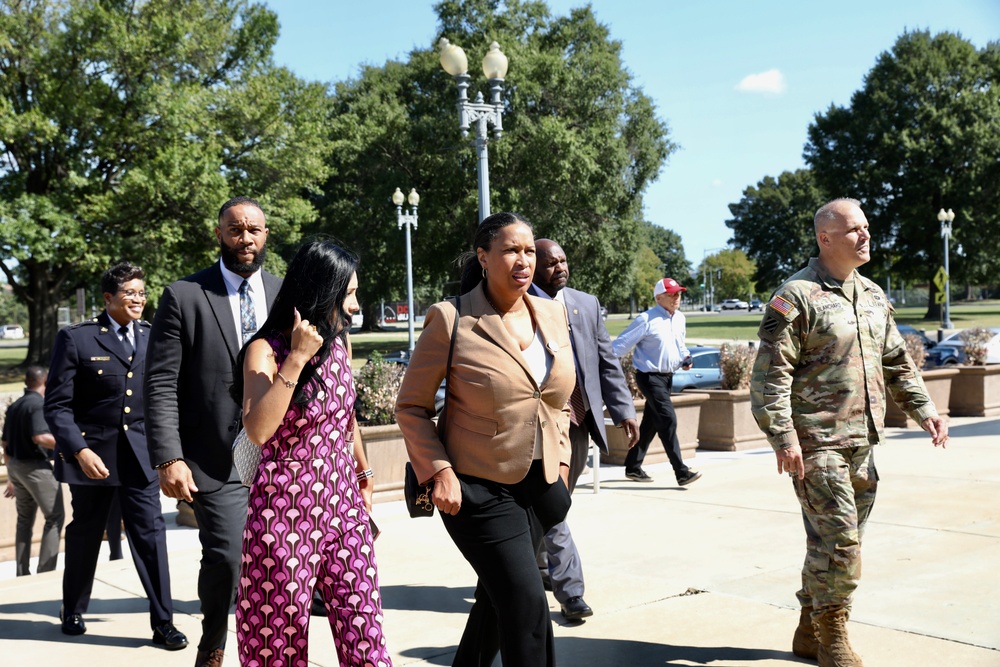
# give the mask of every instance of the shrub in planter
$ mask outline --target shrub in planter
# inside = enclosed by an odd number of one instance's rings
[[[917,369],[922,369],[924,365],[927,353],[924,339],[919,335],[910,333],[903,336],[907,351]]]
[[[960,333],[959,337],[965,344],[964,348],[966,359],[966,365],[977,366],[981,366],[985,365],[988,352],[988,344],[993,336],[993,332],[988,329],[980,327],[975,327],[966,330]]]
[[[747,344],[728,342],[721,345],[720,354],[721,384],[723,389],[733,390],[749,388],[755,356],[755,350]]]
[[[639,389],[635,379],[635,370],[632,362],[633,356],[633,352],[631,351],[619,359],[629,389],[631,393],[633,400],[643,400],[644,397]]]
[[[395,424],[394,408],[405,370],[403,366],[394,362],[388,362],[377,352],[373,352],[367,363],[353,375],[357,394],[356,409],[358,421],[373,426]]]

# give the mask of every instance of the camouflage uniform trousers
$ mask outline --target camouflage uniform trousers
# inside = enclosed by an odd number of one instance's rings
[[[805,477],[801,480],[793,478],[794,489],[801,505],[807,540],[807,548],[802,574],[802,589],[796,593],[801,606],[813,605],[815,615],[837,609],[850,610],[851,597],[861,577],[861,542],[865,526],[874,502],[878,479],[871,446],[804,452]]]

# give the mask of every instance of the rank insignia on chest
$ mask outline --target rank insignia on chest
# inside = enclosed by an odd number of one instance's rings
[[[99,357],[92,357],[91,356],[90,361],[95,362],[106,361],[110,361],[110,356],[101,356]]]

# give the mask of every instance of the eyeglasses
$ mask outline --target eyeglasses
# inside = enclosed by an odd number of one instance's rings
[[[138,298],[143,300],[147,298],[147,292],[143,290],[138,291],[129,289],[118,292],[123,295],[127,298]]]

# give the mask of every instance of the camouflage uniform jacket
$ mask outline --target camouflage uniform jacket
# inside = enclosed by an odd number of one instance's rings
[[[765,309],[758,334],[761,340],[754,366],[751,385],[751,409],[758,424],[775,450],[799,444],[805,452],[878,444],[882,441],[887,387],[898,405],[918,423],[938,414],[895,326],[892,308],[879,286],[854,271],[853,303],[815,257],[805,267],[779,287]]]

